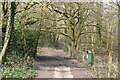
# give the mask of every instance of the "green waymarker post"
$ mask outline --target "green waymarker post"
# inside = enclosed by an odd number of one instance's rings
[[[93,54],[89,49],[87,52],[87,56],[86,56],[88,64],[91,64],[92,66],[93,62]]]

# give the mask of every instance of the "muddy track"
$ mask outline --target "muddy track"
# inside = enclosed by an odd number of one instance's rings
[[[35,60],[35,64],[37,67],[37,69],[39,74],[38,75],[39,79],[40,77],[42,78],[48,76],[47,78],[50,78],[51,76],[51,79],[54,74],[53,73],[55,70],[55,68],[62,67],[70,68],[72,73],[74,76],[74,77],[78,77],[82,78],[82,76],[85,77],[89,77],[87,78],[93,77],[91,73],[90,75],[90,72],[86,70],[86,68],[82,65],[83,64],[74,59],[70,59],[69,56],[70,55],[66,53],[61,50],[57,50],[49,48],[43,48],[40,50],[42,50],[44,54],[38,55]],[[47,75],[46,73],[47,70]],[[84,74],[82,73],[85,72]],[[79,75],[78,73],[79,71]],[[42,75],[44,76],[41,76]]]
[[[47,48],[42,48],[44,49],[40,49],[46,54],[39,55],[36,57],[36,61],[37,61],[39,66],[46,67],[55,67],[64,66],[71,67],[82,68],[83,66],[79,64],[77,64],[79,63],[74,60],[76,59],[70,59],[68,54],[65,54],[63,51],[59,50],[54,51],[53,49],[53,52],[50,48],[50,52]],[[52,53],[53,54],[50,53],[51,51]],[[48,53],[45,53],[46,52]]]

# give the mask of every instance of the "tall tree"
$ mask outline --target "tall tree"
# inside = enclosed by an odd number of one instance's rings
[[[1,3],[2,5],[2,14],[1,12],[2,16],[2,42],[4,41],[4,37],[6,30],[7,23],[8,17],[8,13],[7,15],[8,9],[8,2],[3,2]],[[2,45],[3,45],[4,44],[2,44]]]
[[[8,12],[9,15],[7,25],[5,36],[3,48],[0,55],[0,63],[4,63],[6,59],[7,51],[7,49],[11,39],[14,27],[14,20],[15,14],[16,6],[15,2],[8,2],[8,7],[9,5],[8,9],[9,13]]]
[[[61,34],[63,34],[63,36],[65,36],[68,40],[68,42],[67,42],[70,47],[71,57],[75,57],[75,54],[79,52],[76,52],[79,50],[78,43],[80,44],[80,36],[83,34],[88,33],[83,31],[85,26],[89,26],[88,25],[87,21],[91,14],[92,9],[91,11],[90,9],[91,5],[91,2],[90,4],[86,3],[63,3],[59,4],[55,3],[56,4],[51,4],[51,11],[52,11],[59,14],[63,19],[61,20],[65,22],[63,23],[66,27],[62,28],[66,31]],[[66,28],[66,30],[64,29]]]
[[[118,48],[120,48],[120,36],[119,36],[120,34],[120,0],[118,3],[118,38],[119,38],[118,41],[119,41],[118,44]],[[119,55],[118,56],[118,61],[120,61],[120,55]],[[120,78],[119,72],[118,74],[118,78]],[[119,50],[118,53],[118,55],[120,51],[120,49],[117,50]],[[120,64],[118,64],[118,66],[119,68]],[[120,71],[120,68],[119,69]]]

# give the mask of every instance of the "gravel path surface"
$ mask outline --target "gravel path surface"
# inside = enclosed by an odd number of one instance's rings
[[[74,59],[70,59],[69,56],[70,55],[66,53],[61,50],[51,49],[53,48],[49,48],[45,47],[47,48],[41,48],[41,50],[42,50],[44,54],[39,55],[36,57],[35,64],[38,68],[37,67],[38,73],[37,79],[38,78],[95,78],[95,76],[86,69],[81,63]],[[66,69],[67,70],[68,68],[68,71],[65,72],[64,70]]]

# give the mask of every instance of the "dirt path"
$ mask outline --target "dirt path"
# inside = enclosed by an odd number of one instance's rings
[[[38,74],[37,78],[94,78],[96,77],[92,75],[81,63],[74,59],[70,59],[68,54],[65,53],[61,50],[57,50],[49,48],[42,48],[41,50],[45,53],[40,55],[39,54],[36,58],[36,61],[35,62],[38,67],[37,70],[38,70]]]

